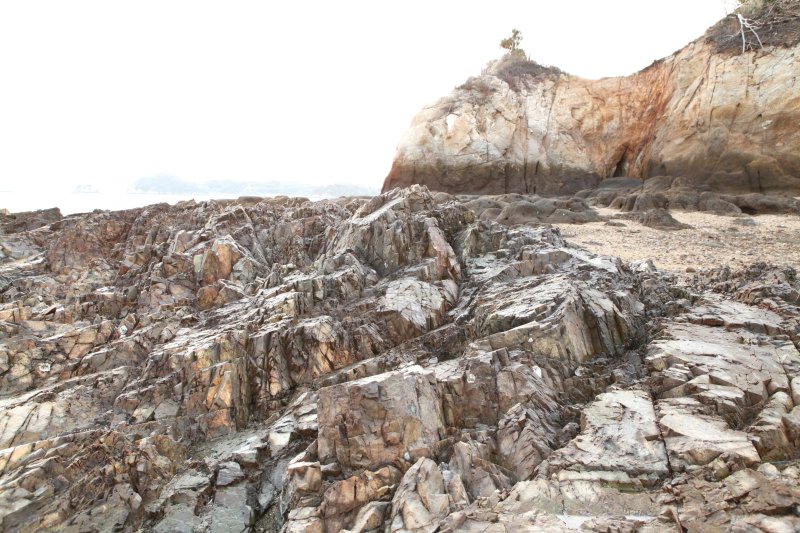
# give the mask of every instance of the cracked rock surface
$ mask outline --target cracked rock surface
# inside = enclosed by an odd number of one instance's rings
[[[415,186],[372,197],[317,201],[288,198],[195,202],[62,217],[54,211],[18,215],[0,227],[0,531],[308,532],[561,531],[797,531],[800,527],[800,285],[793,270],[757,263],[741,271],[711,268],[684,279],[570,246],[550,225],[489,221],[477,215],[485,201],[462,201]]]

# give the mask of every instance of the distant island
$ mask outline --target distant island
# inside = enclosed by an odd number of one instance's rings
[[[92,184],[79,184],[74,187],[72,192],[79,194],[96,194],[100,192],[97,187]]]
[[[162,194],[218,194],[229,195],[233,194],[244,195],[272,196],[277,195],[326,197],[347,196],[372,196],[378,192],[378,187],[369,187],[353,184],[338,184],[324,185],[279,181],[275,180],[263,182],[253,181],[215,180],[203,182],[190,181],[174,176],[155,176],[140,178],[134,182],[133,192],[139,193]]]

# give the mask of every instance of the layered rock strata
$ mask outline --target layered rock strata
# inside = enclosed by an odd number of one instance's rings
[[[122,212],[97,212],[52,220],[33,214],[0,234],[0,529],[7,531],[307,531],[652,531],[797,530],[800,499],[800,286],[793,270],[758,264],[739,274],[721,268],[684,280],[574,248],[549,226],[480,220],[469,205],[417,186],[372,198],[314,202],[286,198],[159,205]]]

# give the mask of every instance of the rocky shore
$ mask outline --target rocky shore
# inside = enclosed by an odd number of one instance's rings
[[[612,194],[589,193],[569,199],[451,196],[415,186],[368,198],[310,201],[294,198],[193,202],[63,217],[56,211],[0,215],[0,531],[297,532],[572,531],[798,531],[800,525],[800,283],[792,266],[754,261],[741,268],[704,265],[684,275],[591,252],[564,237],[567,224],[672,224],[658,211],[659,193],[675,202],[673,192],[620,187]],[[769,200],[740,196],[708,199],[698,214],[727,208],[729,220],[758,220]],[[779,208],[793,218],[794,199],[782,199]]]

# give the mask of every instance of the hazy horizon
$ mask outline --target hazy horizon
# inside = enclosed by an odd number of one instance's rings
[[[310,186],[345,185],[378,189],[390,168],[396,144],[416,113],[503,55],[498,42],[516,27],[523,32],[522,46],[533,60],[588,78],[630,74],[681,48],[726,14],[726,1],[714,0],[648,3],[626,0],[599,3],[577,0],[554,3],[497,2],[490,7],[476,2],[409,2],[394,6],[364,2],[325,3],[321,2],[275,6],[256,2],[225,4],[187,2],[119,4],[104,2],[5,3],[0,8],[0,68],[4,81],[0,89],[0,147],[0,191],[64,193],[81,190],[115,193],[128,192],[137,180],[166,176],[190,182],[222,181],[303,183]]]

